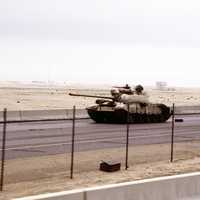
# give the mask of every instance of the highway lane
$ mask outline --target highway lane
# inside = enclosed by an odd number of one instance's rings
[[[66,152],[70,152],[71,146],[72,122],[71,120],[66,120],[64,121],[36,122],[8,124],[7,128],[6,143],[6,159],[16,158],[20,157],[37,156],[57,154]],[[90,120],[83,119],[85,120],[76,120],[76,124],[75,147],[75,151],[82,151],[105,148],[121,147],[125,146],[126,136],[126,125],[116,124],[97,124]],[[165,123],[143,124],[130,124],[130,145],[152,144],[165,143],[169,143],[171,139],[171,119]],[[177,116],[177,118],[183,118],[184,122],[175,123],[175,142],[189,140],[196,140],[200,139],[200,115],[186,115],[184,116]],[[2,142],[2,123],[0,126],[0,142]]]

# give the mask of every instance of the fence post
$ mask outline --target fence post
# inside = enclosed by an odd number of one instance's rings
[[[74,145],[75,131],[75,122],[76,108],[77,107],[73,106],[73,112],[72,127],[72,139],[71,154],[71,171],[70,178],[73,179],[73,174],[74,160]]]
[[[130,118],[129,120],[130,115],[129,117],[129,112],[130,108],[129,110],[129,104],[127,104],[127,111],[128,109],[127,116],[126,131],[126,154],[125,169],[127,170],[129,166],[128,165],[128,154],[129,140],[129,129],[130,125],[129,127],[130,120],[129,122]]]
[[[20,119],[22,122],[22,111],[20,109],[19,112]]]
[[[7,117],[7,109],[5,108],[3,112],[3,136],[2,141],[1,160],[1,178],[0,187],[0,191],[3,191],[4,178],[4,174],[5,158],[5,153],[6,137],[6,133]]]
[[[175,115],[174,117],[174,112],[175,108],[174,110],[175,106],[173,102],[172,111],[172,126],[171,141],[171,157],[170,162],[173,162],[173,158],[174,148],[174,121]]]

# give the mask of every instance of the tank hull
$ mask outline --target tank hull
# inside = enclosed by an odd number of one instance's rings
[[[88,113],[91,119],[92,119],[97,123],[119,123],[117,124],[126,123],[128,119],[129,123],[160,123],[165,122],[169,119],[171,115],[170,108],[163,104],[158,104],[157,106],[161,109],[161,113],[156,114],[142,113],[138,113],[134,112],[134,113],[129,112],[129,114],[126,110],[122,109],[116,109],[118,110],[112,109],[108,110],[104,109],[99,109],[99,107],[97,106],[92,106],[87,108]]]

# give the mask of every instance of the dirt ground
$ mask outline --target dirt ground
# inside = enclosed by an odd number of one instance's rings
[[[1,192],[0,199],[4,200],[31,195],[35,195],[43,193],[54,192],[103,185],[130,181],[150,178],[199,171],[200,169],[200,142],[196,141],[195,142],[177,143],[174,146],[174,158],[172,164],[170,161],[170,144],[165,144],[149,145],[130,147],[129,150],[128,162],[129,168],[125,171],[125,148],[110,149],[82,152],[76,152],[74,160],[74,170],[73,179],[70,179],[70,168],[71,160],[70,154],[27,158],[6,161],[5,170],[5,183],[3,192]],[[121,170],[116,172],[108,173],[99,170],[99,166],[102,160],[105,161],[121,162]]]
[[[185,143],[176,143],[174,147],[174,162],[170,163],[170,144],[165,144],[138,146],[130,147],[129,152],[129,168],[125,171],[125,148],[99,150],[95,151],[79,152],[75,153],[74,174],[74,178],[70,180],[70,154],[51,156],[31,157],[22,159],[10,160],[6,161],[5,170],[5,184],[2,192],[0,192],[0,200],[5,200],[30,195],[89,187],[107,184],[123,182],[149,178],[198,171],[200,170],[200,150],[199,141],[191,142]],[[99,90],[100,89],[71,88],[67,87],[37,88],[33,88],[17,85],[16,87],[4,86],[0,88],[0,109],[6,108],[9,110],[35,110],[48,109],[71,108],[75,105],[79,108],[83,108],[94,103],[94,99],[72,97],[67,94],[70,92],[109,96],[109,89]],[[200,99],[200,89],[179,89],[166,91],[159,91],[152,89],[148,89],[151,102],[160,102],[169,105],[173,103],[177,105],[199,105]],[[100,160],[109,161],[121,162],[121,171],[110,173],[99,171]]]

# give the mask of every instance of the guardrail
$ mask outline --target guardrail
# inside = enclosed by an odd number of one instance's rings
[[[46,194],[28,197],[13,199],[14,200],[62,200],[66,199],[71,200],[114,200],[112,199],[119,200],[129,200],[127,199],[136,200],[168,200],[166,199],[175,200],[191,200],[200,199],[200,188],[199,184],[200,180],[200,172],[194,173],[179,175],[164,177],[143,180],[123,183],[116,184],[104,186],[78,190],[66,191],[56,193]]]

